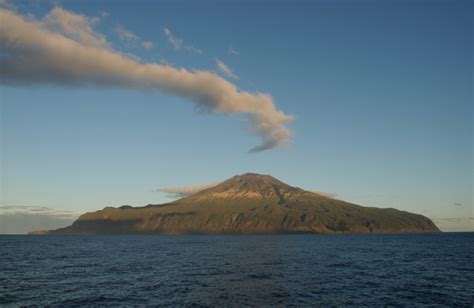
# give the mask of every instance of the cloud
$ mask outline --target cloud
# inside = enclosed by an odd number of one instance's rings
[[[0,215],[26,214],[40,214],[44,215],[53,216],[57,218],[73,219],[79,216],[79,214],[72,211],[67,210],[63,210],[42,206],[14,206],[9,205],[5,206],[0,206]]]
[[[127,30],[120,25],[119,25],[115,27],[115,32],[117,33],[120,40],[128,44],[137,43],[135,42],[139,40],[139,37],[131,31]]]
[[[218,68],[224,75],[230,78],[238,79],[238,76],[234,74],[233,70],[228,67],[225,63],[220,60],[216,58],[215,60]]]
[[[16,6],[12,3],[10,2],[12,1],[4,0],[0,0],[0,8],[4,8],[9,9],[14,11],[17,10]]]
[[[45,25],[60,34],[77,41],[86,46],[102,47],[106,47],[107,43],[105,37],[102,35],[95,33],[92,28],[99,20],[97,17],[89,18],[83,15],[75,14],[69,12],[60,7],[56,6],[42,19]]]
[[[228,50],[228,54],[235,55],[240,55],[240,53],[236,50],[234,49],[232,45],[230,46],[229,46]]]
[[[443,231],[450,231],[454,232],[467,231],[471,232],[474,231],[474,217],[450,217],[446,218],[432,218],[433,222]]]
[[[139,45],[144,48],[144,49],[149,50],[153,47],[153,43],[150,41],[142,41],[140,37],[131,31],[127,30],[126,30],[123,26],[119,25],[115,27],[115,31],[122,42],[126,44],[126,46],[131,47],[135,47]]]
[[[316,191],[312,191],[313,193],[326,197],[334,199],[336,199],[340,196],[339,195],[335,193],[331,193]]]
[[[42,206],[10,206],[0,206],[0,234],[25,234],[28,232],[35,230],[47,230],[60,228],[70,225],[78,218],[80,214],[67,210],[63,210]]]
[[[164,26],[163,31],[169,43],[172,45],[175,50],[180,50],[183,46],[183,40],[175,36],[169,28],[165,27]],[[202,50],[191,45],[187,45],[183,47],[186,51],[197,54],[203,54]]]
[[[0,234],[25,234],[32,231],[37,230],[51,230],[66,227],[72,224],[76,220],[69,218],[64,218],[42,214],[34,214],[21,213],[17,214],[0,214]]]
[[[148,50],[152,48],[153,48],[153,43],[149,41],[143,41],[141,44],[144,49]]]
[[[190,52],[198,54],[203,54],[203,51],[202,50],[190,45],[189,46],[185,46],[185,49]]]
[[[0,207],[0,234],[24,234],[34,230],[49,230],[61,228],[71,225],[81,214],[71,211],[52,208],[45,206],[27,206],[5,205]]]
[[[170,29],[166,28],[163,28],[163,31],[168,41],[174,48],[174,49],[178,50],[181,48],[182,44],[182,40],[174,36]]]
[[[171,65],[169,61],[163,58],[161,58],[160,61],[161,64],[164,65],[169,66]]]
[[[212,182],[206,184],[189,186],[170,188],[156,189],[156,192],[161,192],[166,193],[168,197],[173,198],[181,198],[188,197],[206,189],[212,187],[216,186],[220,182]]]
[[[262,138],[262,143],[249,151],[256,152],[286,145],[292,133],[286,125],[294,119],[293,115],[288,115],[277,109],[270,94],[245,92],[240,90],[233,84],[211,72],[203,70],[192,70],[154,63],[142,63],[132,57],[113,50],[108,44],[91,44],[89,40],[76,35],[66,35],[64,31],[51,29],[41,22],[20,15],[9,10],[0,10],[0,17],[2,24],[0,31],[0,48],[2,52],[0,56],[1,77],[0,82],[7,85],[22,86],[49,84],[75,87],[88,86],[126,88],[137,90],[150,89],[177,96],[193,101],[199,108],[207,108],[217,113],[247,115],[250,125],[250,131]],[[92,33],[96,38],[101,35]]]

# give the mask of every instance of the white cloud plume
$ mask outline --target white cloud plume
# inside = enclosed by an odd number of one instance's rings
[[[230,78],[237,79],[239,79],[238,78],[237,74],[236,76],[232,69],[227,66],[224,62],[218,59],[215,59],[218,69],[226,76]]]
[[[174,49],[178,50],[181,48],[182,44],[182,40],[176,37],[171,31],[171,30],[165,27],[164,29],[163,27],[163,31],[168,41],[174,48]]]
[[[272,97],[268,94],[241,91],[233,84],[211,72],[202,70],[191,70],[153,63],[141,63],[136,59],[118,52],[107,45],[91,43],[90,38],[72,35],[67,37],[63,30],[56,31],[46,26],[41,22],[24,17],[10,10],[0,10],[0,47],[2,51],[0,57],[1,76],[0,83],[19,86],[41,84],[50,84],[70,86],[95,86],[158,90],[165,93],[176,95],[193,101],[200,107],[208,108],[215,112],[229,114],[247,114],[251,125],[250,130],[262,138],[262,143],[249,152],[257,152],[286,144],[291,135],[290,129],[285,125],[295,117],[286,114],[276,108]],[[94,33],[95,37],[101,37]]]
[[[190,196],[195,194],[208,188],[213,187],[219,184],[219,182],[212,182],[206,184],[189,186],[170,188],[168,188],[156,189],[156,192],[161,192],[166,193],[168,197],[173,198],[182,198]]]

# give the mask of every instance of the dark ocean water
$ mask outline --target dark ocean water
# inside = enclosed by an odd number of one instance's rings
[[[391,305],[400,306],[461,306],[472,307],[474,303],[474,233],[442,234],[372,235],[287,235],[265,236],[7,236],[0,236],[0,305],[55,305],[59,306],[148,305],[226,305],[239,306],[243,305],[352,306],[366,305],[371,306]]]

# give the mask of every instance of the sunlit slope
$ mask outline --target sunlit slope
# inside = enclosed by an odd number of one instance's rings
[[[123,234],[146,233],[182,234],[188,233],[211,234],[260,234],[305,232],[314,233],[372,233],[415,232],[440,232],[431,220],[423,216],[393,209],[384,209],[361,206],[330,198],[290,186],[268,175],[246,174],[237,176],[187,198],[161,205],[150,205],[138,208],[128,207],[114,208],[110,207],[94,212],[84,214],[69,227],[51,231],[50,234]]]

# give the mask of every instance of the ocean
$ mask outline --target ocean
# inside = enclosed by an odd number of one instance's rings
[[[207,236],[194,235],[184,236],[141,235],[119,236],[0,236],[0,306],[37,306],[145,306],[154,305],[177,306],[383,306],[457,306],[472,307],[474,303],[474,233],[441,233],[437,234],[329,235]]]

